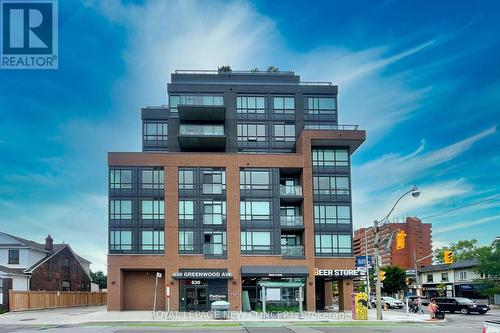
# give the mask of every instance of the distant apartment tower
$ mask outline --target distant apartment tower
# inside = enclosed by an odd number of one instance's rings
[[[184,311],[207,311],[214,300],[228,300],[232,310],[258,310],[262,305],[260,290],[266,286],[273,290],[274,303],[297,306],[298,288],[302,286],[305,293],[305,308],[311,311],[324,308],[331,300],[331,283],[338,283],[341,310],[350,308],[355,263],[352,256],[351,155],[365,141],[365,132],[352,125],[338,125],[337,87],[330,82],[302,82],[294,72],[206,71],[175,71],[168,86],[169,106],[142,108],[143,152],[129,153],[109,153],[109,244],[108,267],[108,310],[152,309],[156,276],[158,276],[160,289],[156,304],[158,309],[165,309],[165,291],[170,290],[170,309]]]
[[[419,219],[415,217],[407,217],[405,223],[392,223],[381,226],[380,237],[383,238],[393,231],[400,230],[404,230],[406,234],[405,248],[400,250],[396,250],[396,243],[394,240],[389,251],[382,251],[382,265],[397,265],[406,269],[414,269],[414,264],[413,253],[415,252],[417,259],[426,257],[432,254],[432,224],[428,223],[424,223]],[[353,255],[358,256],[365,255],[365,227],[354,231],[353,246]],[[372,232],[367,231],[368,250],[368,254],[373,256],[374,244],[374,236]],[[432,264],[432,255],[426,259],[419,262],[417,267],[420,267]]]

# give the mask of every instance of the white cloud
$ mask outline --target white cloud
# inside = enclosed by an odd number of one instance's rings
[[[433,234],[440,234],[461,229],[464,229],[483,224],[490,223],[496,221],[500,221],[500,216],[489,216],[491,217],[487,217],[475,220],[457,223],[450,225],[442,227],[436,228],[433,230]]]

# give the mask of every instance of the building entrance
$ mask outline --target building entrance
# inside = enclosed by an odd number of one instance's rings
[[[207,285],[201,285],[199,286],[185,286],[184,291],[184,296],[180,298],[183,299],[183,304],[181,304],[181,311],[209,311],[207,299]]]

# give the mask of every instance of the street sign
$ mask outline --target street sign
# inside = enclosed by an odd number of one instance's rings
[[[406,276],[415,276],[415,270],[413,269],[410,269],[406,270]]]
[[[366,256],[356,256],[355,260],[356,262],[356,267],[366,267]],[[368,257],[368,267],[371,268],[372,264],[372,257],[370,254]]]
[[[162,273],[158,272],[157,271],[156,276],[157,278],[161,278],[162,277]]]

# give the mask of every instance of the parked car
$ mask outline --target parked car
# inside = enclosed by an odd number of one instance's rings
[[[416,301],[419,297],[420,298],[422,307],[423,306],[428,306],[430,302],[430,299],[426,296],[419,296],[413,295],[415,296],[409,296],[408,299],[408,303],[411,304],[416,303]]]
[[[482,333],[500,333],[500,321],[486,321],[483,326]]]
[[[382,306],[387,306],[387,308],[399,308],[399,309],[403,308],[404,304],[404,303],[392,297],[383,296],[382,298],[381,296]],[[376,307],[376,299],[372,299],[371,304],[372,307]]]
[[[488,305],[478,304],[471,300],[467,298],[457,297],[438,297],[434,299],[440,310],[444,311],[448,311],[452,313],[457,312],[464,314],[468,314],[474,312],[481,314],[484,314],[491,309]]]

